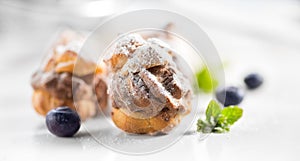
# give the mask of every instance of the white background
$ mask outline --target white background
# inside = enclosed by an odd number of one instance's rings
[[[273,0],[263,1],[259,0],[243,1],[232,0],[228,1],[178,1],[131,1],[121,6],[122,11],[143,8],[163,8],[179,12],[196,20],[207,33],[217,48],[222,59],[225,63],[226,83],[236,85],[243,85],[242,79],[245,74],[253,71],[261,73],[265,79],[264,85],[258,90],[246,93],[245,101],[240,105],[244,110],[244,116],[232,129],[229,134],[213,135],[199,142],[197,135],[186,135],[181,140],[171,147],[161,152],[145,156],[129,156],[116,153],[103,147],[87,136],[83,129],[75,138],[58,138],[50,134],[45,127],[44,119],[36,114],[31,106],[31,98],[32,90],[29,84],[31,75],[38,66],[53,35],[60,28],[67,25],[76,29],[92,31],[103,19],[95,16],[103,14],[96,12],[76,12],[80,10],[75,7],[69,11],[62,11],[57,9],[46,2],[36,5],[33,0],[26,4],[20,1],[8,1],[2,0],[0,4],[0,47],[1,51],[0,70],[0,160],[93,160],[152,160],[220,160],[224,161],[257,160],[300,160],[300,132],[299,127],[300,117],[299,96],[300,44],[300,2],[289,0]],[[106,10],[103,15],[114,12],[114,10]]]

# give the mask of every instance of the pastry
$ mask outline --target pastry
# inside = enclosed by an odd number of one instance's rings
[[[116,126],[126,132],[138,134],[149,134],[168,133],[174,127],[179,124],[182,117],[189,113],[191,106],[192,91],[190,83],[184,76],[173,60],[176,55],[175,51],[170,48],[169,45],[158,39],[152,38],[146,40],[137,34],[130,34],[120,39],[117,43],[110,58],[106,62],[110,70],[111,80],[109,87],[109,92],[112,104],[112,119]]]
[[[49,110],[62,106],[67,106],[78,112],[82,120],[95,116],[100,109],[98,108],[105,109],[107,105],[107,86],[104,79],[106,74],[104,66],[96,65],[95,63],[85,60],[77,54],[82,43],[81,39],[72,39],[67,37],[71,35],[68,32],[67,36],[63,35],[61,39],[56,43],[42,67],[42,68],[35,72],[32,77],[31,84],[34,90],[32,100],[33,106],[37,113],[45,116]],[[76,68],[74,67],[76,62]]]

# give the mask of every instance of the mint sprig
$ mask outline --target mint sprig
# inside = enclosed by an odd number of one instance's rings
[[[207,133],[222,133],[229,132],[230,130],[230,126],[234,124],[235,122],[241,118],[243,114],[243,110],[237,106],[229,106],[222,109],[218,103],[214,100],[211,100],[206,110],[206,118],[205,120],[199,119],[197,123],[197,130],[198,132]]]

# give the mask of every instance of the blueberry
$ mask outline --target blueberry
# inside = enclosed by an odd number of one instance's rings
[[[216,96],[217,100],[225,106],[236,105],[240,104],[242,102],[244,95],[244,94],[243,90],[237,87],[231,86],[220,89],[216,92]]]
[[[252,73],[252,74],[247,75],[244,80],[245,84],[247,85],[248,89],[254,89],[258,87],[263,83],[263,79],[262,76],[256,73]]]
[[[80,119],[79,115],[74,111],[68,107],[59,107],[48,112],[46,116],[46,124],[49,131],[53,134],[60,137],[70,137],[72,136],[79,130],[81,122]]]

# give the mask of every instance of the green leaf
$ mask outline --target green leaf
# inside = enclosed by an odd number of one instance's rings
[[[222,110],[222,114],[219,120],[220,121],[228,123],[229,125],[233,125],[235,122],[241,118],[243,114],[243,110],[237,106],[231,106],[227,107]]]
[[[229,126],[219,127],[221,126],[217,126],[213,128],[212,132],[215,133],[225,133],[230,131],[230,127]]]
[[[213,126],[208,122],[204,120],[199,119],[197,123],[197,132],[207,133],[211,133],[214,127],[215,126]]]
[[[212,124],[217,124],[218,120],[219,117],[222,111],[221,107],[220,106],[215,100],[211,100],[206,110],[206,120]]]
[[[201,70],[196,73],[197,81],[199,89],[206,93],[210,93],[214,91],[218,84],[218,81],[214,78],[213,77],[209,70],[207,66],[203,66]]]
[[[222,109],[218,103],[214,100],[211,100],[206,110],[206,119],[204,120],[199,119],[197,123],[197,130],[198,132],[207,133],[222,133],[229,132],[230,130],[230,126],[234,124],[235,122],[241,118],[243,114],[243,110],[237,106],[229,106],[225,108]]]
[[[212,132],[217,133],[222,133],[229,132],[230,130],[230,125],[225,121],[221,121],[222,119],[222,117],[220,117],[217,124],[216,125],[213,129]]]

